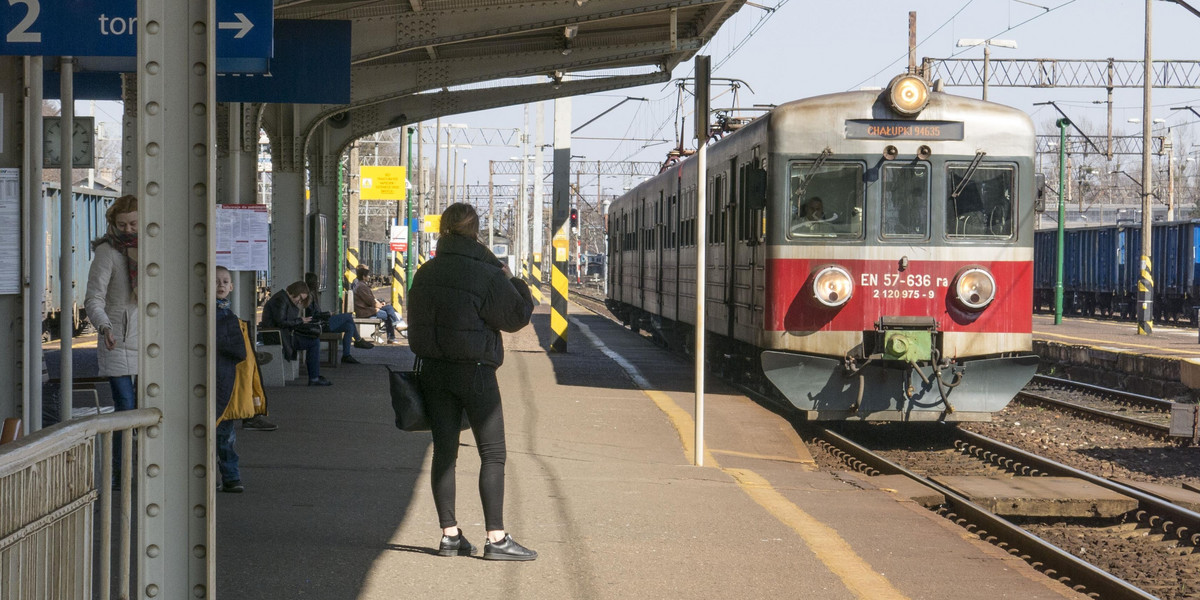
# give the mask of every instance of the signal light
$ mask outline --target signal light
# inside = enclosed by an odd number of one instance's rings
[[[574,229],[578,229],[578,209],[572,208],[570,211],[570,226]]]
[[[826,306],[832,308],[841,306],[849,300],[853,293],[853,281],[848,271],[842,267],[835,265],[823,267],[814,277],[812,291],[817,301]]]
[[[996,283],[994,278],[988,270],[982,267],[968,267],[958,274],[954,281],[955,300],[964,308],[973,312],[982,310],[988,306],[996,296]]]
[[[930,94],[929,87],[921,77],[913,75],[901,75],[892,80],[888,87],[888,98],[893,110],[905,116],[915,116],[921,112],[928,103]]]

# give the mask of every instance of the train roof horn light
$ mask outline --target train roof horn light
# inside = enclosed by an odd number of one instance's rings
[[[929,87],[922,77],[912,75],[900,75],[893,79],[888,85],[888,100],[893,110],[901,115],[910,117],[918,115],[928,104],[930,93]]]

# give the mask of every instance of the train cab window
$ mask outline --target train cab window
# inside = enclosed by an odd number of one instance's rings
[[[789,238],[822,237],[854,238],[861,237],[863,229],[862,213],[863,205],[863,166],[857,163],[852,164],[796,162],[790,166],[788,212],[789,222]]]
[[[946,234],[952,238],[983,238],[1004,239],[1011,238],[1013,233],[1016,169],[1007,165],[980,165],[973,169],[969,163],[947,165]]]
[[[929,170],[926,164],[887,164],[882,170],[882,212],[881,235],[885,238],[927,238],[929,231]]]

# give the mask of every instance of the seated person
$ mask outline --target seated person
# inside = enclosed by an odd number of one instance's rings
[[[391,305],[375,298],[374,294],[367,280],[370,274],[368,266],[360,264],[356,270],[356,279],[352,287],[355,311],[355,316],[359,318],[378,318],[383,320],[387,334],[388,344],[395,343],[395,332],[403,332],[408,326]]]
[[[804,203],[801,208],[801,221],[813,222],[824,221],[825,217],[823,210],[823,202],[821,198],[817,197],[813,197]]]
[[[342,362],[352,364],[360,364],[352,355],[350,349],[352,345],[362,349],[371,349],[375,345],[361,337],[350,313],[343,313],[335,314],[323,313],[326,318],[322,324],[322,330],[342,334]],[[316,273],[305,273],[305,282],[312,293],[309,304],[306,311],[306,315],[315,319],[322,314],[316,292],[319,286],[319,281]]]
[[[267,328],[276,328],[280,330],[285,360],[296,360],[299,350],[306,351],[306,367],[310,386],[329,386],[333,383],[320,375],[320,345],[319,336],[313,337],[297,334],[295,330],[299,325],[310,323],[312,318],[302,315],[309,302],[310,290],[303,280],[291,283],[283,290],[272,295],[263,308],[260,326]]]

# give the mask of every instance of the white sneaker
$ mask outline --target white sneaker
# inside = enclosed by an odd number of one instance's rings
[[[403,332],[408,329],[408,324],[402,318],[395,326],[396,332]]]

